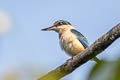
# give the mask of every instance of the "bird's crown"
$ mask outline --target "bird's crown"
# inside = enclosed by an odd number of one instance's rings
[[[71,23],[67,21],[63,20],[59,20],[55,22],[54,25],[54,26],[58,27],[56,26],[67,25],[71,25]]]

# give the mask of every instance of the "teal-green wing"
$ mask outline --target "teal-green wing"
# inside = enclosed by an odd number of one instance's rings
[[[78,39],[85,48],[87,48],[89,44],[87,40],[81,33],[74,29],[73,29],[70,31],[78,37]],[[91,59],[97,63],[101,63],[101,61],[96,57],[95,57]]]
[[[78,39],[85,48],[87,48],[89,44],[86,38],[78,31],[74,29],[70,29],[72,30],[70,31],[78,37]]]

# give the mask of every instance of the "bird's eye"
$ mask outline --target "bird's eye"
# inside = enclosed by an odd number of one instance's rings
[[[59,25],[60,25],[64,24],[60,22]]]
[[[57,22],[53,25],[57,27],[58,26],[63,25],[63,23],[61,22]]]
[[[57,26],[62,25],[62,23],[60,22],[56,24]]]

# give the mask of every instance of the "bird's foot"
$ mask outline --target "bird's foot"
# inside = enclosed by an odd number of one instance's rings
[[[68,59],[67,62],[71,62],[73,60],[73,56],[72,58]]]

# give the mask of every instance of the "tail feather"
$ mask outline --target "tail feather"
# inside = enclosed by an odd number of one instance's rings
[[[100,62],[101,64],[101,59],[100,61],[97,57],[95,57],[90,60],[92,60],[99,64]]]

